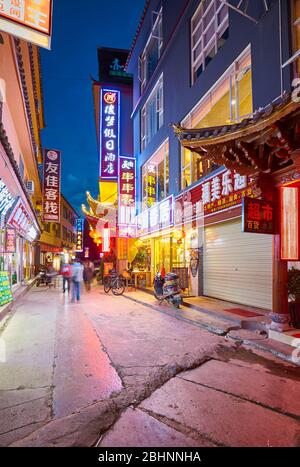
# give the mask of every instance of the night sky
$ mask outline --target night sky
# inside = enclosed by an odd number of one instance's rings
[[[54,0],[52,51],[41,50],[42,73],[45,117],[46,127],[42,132],[43,147],[62,150],[62,192],[77,211],[81,214],[81,204],[86,202],[85,191],[89,191],[96,197],[98,193],[98,159],[92,90],[90,75],[98,79],[97,47],[101,46],[121,48],[130,48],[145,4],[145,0],[87,0],[83,1],[75,0]]]

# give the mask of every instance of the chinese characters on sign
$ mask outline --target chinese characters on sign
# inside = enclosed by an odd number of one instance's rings
[[[118,162],[120,147],[120,92],[115,90],[101,89],[101,101],[100,110],[101,114],[100,135],[100,178],[104,180],[117,180],[118,176]]]
[[[10,216],[8,220],[8,224],[12,227],[16,229],[19,234],[25,237],[27,237],[27,235],[32,226],[32,222],[28,213],[21,199],[22,198],[20,198],[17,203]]]
[[[119,167],[118,171],[119,175],[119,224],[120,228],[119,232],[120,236],[134,236],[135,230],[136,196],[136,160],[131,157],[119,156]]]
[[[157,189],[157,166],[153,164],[148,166],[147,181],[147,183],[145,184],[147,192],[147,206],[149,207],[153,206],[156,202]]]
[[[11,194],[2,179],[0,177],[0,219],[4,220],[7,213],[14,203],[15,199]]]
[[[7,271],[1,271],[0,274],[0,306],[2,306],[12,301],[13,299],[10,282],[9,277],[9,275]]]
[[[83,239],[84,223],[84,219],[80,218],[76,220],[76,252],[82,252],[83,250]]]
[[[167,198],[154,206],[143,212],[137,216],[137,227],[140,235],[146,235],[153,232],[166,228],[173,226],[174,222],[174,199],[173,194]]]
[[[241,204],[243,197],[252,195],[252,190],[248,185],[248,181],[247,176],[243,176],[226,169],[216,175],[210,178],[184,193],[176,198],[175,221],[175,225],[194,221],[199,218],[219,212],[224,210],[229,209]]]
[[[47,148],[44,152],[43,177],[43,222],[51,222],[60,223],[60,199],[61,195],[60,193],[61,179],[61,152],[54,150],[47,150]]]
[[[50,42],[52,15],[52,0],[0,0],[0,20],[2,17],[5,21],[1,21],[1,29],[9,33],[16,35],[21,38],[29,40],[41,46],[50,47]],[[28,31],[33,33],[28,36]]]
[[[5,249],[6,253],[15,253],[16,251],[16,234],[15,230],[11,228],[7,228],[6,230],[6,234]]]
[[[255,233],[264,234],[275,234],[275,219],[274,212],[275,214],[274,206],[272,202],[261,199],[256,199],[245,197],[243,200],[243,232]]]

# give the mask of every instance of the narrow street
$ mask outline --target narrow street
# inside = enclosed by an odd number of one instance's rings
[[[204,329],[128,299],[104,294],[102,287],[94,286],[90,294],[84,293],[80,303],[71,304],[67,296],[58,288],[35,287],[17,303],[11,313],[2,322],[0,338],[6,349],[6,358],[0,364],[0,446],[97,446],[101,447],[128,446],[154,447],[209,446],[300,446],[300,377],[298,368],[269,354],[259,355]]]

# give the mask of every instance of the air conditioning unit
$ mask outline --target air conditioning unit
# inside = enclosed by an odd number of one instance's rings
[[[30,180],[26,182],[26,186],[28,194],[33,194],[34,192],[34,181]]]

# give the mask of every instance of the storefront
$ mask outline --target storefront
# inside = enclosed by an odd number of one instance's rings
[[[181,256],[188,267],[192,291],[193,295],[203,295],[246,305],[270,309],[272,304],[272,235],[259,235],[242,232],[242,198],[253,195],[247,176],[242,177],[232,171],[222,168],[212,176],[176,197],[175,222],[175,228],[182,228],[182,248],[184,252]]]

